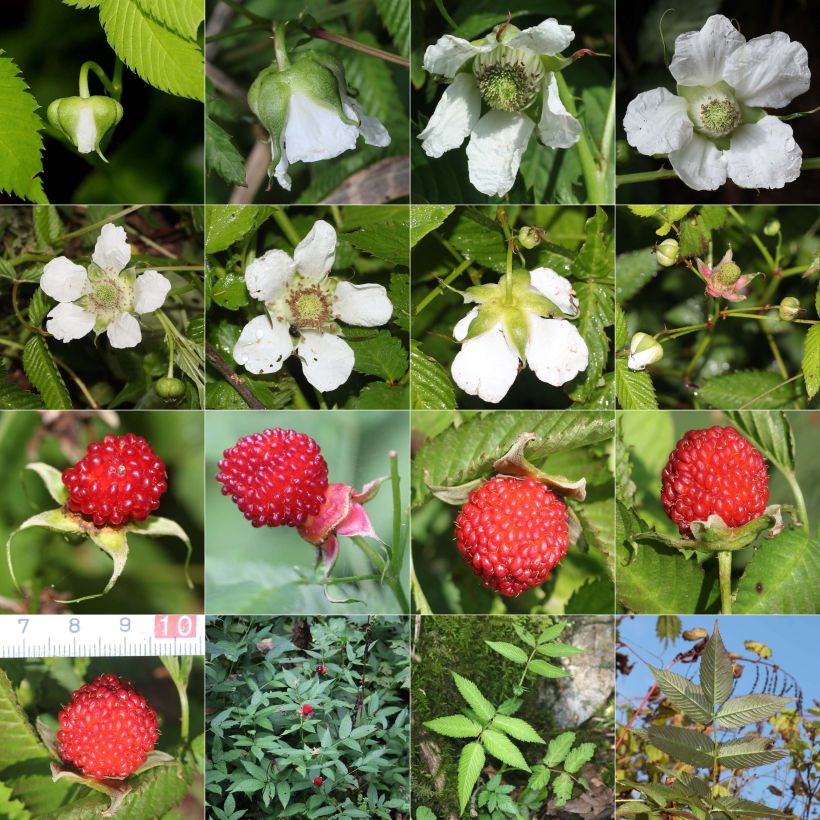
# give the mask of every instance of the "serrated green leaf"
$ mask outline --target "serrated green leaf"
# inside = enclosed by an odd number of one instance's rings
[[[49,246],[62,234],[63,228],[59,214],[55,206],[51,205],[35,205],[33,208],[33,224],[37,241],[42,247]]]
[[[717,723],[723,728],[740,728],[744,726],[766,720],[785,708],[787,704],[793,702],[796,698],[762,694],[751,694],[737,697],[726,701],[721,707],[717,714]]]
[[[528,659],[528,654],[518,646],[505,642],[494,642],[485,640],[485,642],[491,649],[514,663],[525,664]]]
[[[621,408],[625,410],[646,410],[657,409],[658,405],[653,384],[650,375],[645,371],[633,371],[628,368],[627,359],[617,358],[615,364],[615,382],[617,399]]]
[[[478,742],[471,742],[466,745],[462,751],[459,761],[458,772],[458,790],[460,809],[460,814],[463,814],[472,793],[474,787],[481,773],[486,758],[483,747]]]
[[[668,670],[660,669],[650,665],[649,667],[658,685],[675,708],[683,712],[693,720],[703,723],[710,723],[714,715],[709,707],[709,702],[701,687],[684,677]]]
[[[754,411],[736,411],[727,413],[727,417],[739,430],[748,439],[770,460],[785,470],[795,470],[795,445],[793,432],[787,415],[782,412],[773,412],[761,413]]]
[[[500,732],[490,729],[486,729],[482,732],[481,741],[486,751],[502,762],[514,768],[531,771],[519,749],[510,739]]]
[[[733,610],[740,614],[783,612],[798,614],[813,614],[820,610],[820,543],[794,528],[788,528],[775,537],[764,539],[757,547],[738,584]]]
[[[546,788],[549,783],[552,772],[544,765],[538,764],[532,768],[532,773],[527,784],[527,789],[534,791],[539,791]]]
[[[627,205],[629,211],[642,218],[652,217],[659,213],[662,209],[662,206],[656,205]]]
[[[736,372],[714,377],[702,383],[697,392],[698,398],[717,409],[780,409],[790,407],[799,394],[799,388],[796,383],[784,384],[784,379],[777,373],[750,370]]]
[[[379,330],[376,335],[363,341],[347,340],[355,354],[355,362],[354,367],[357,371],[366,375],[372,375],[391,382],[397,382],[404,376],[408,367],[408,358],[407,351],[399,338],[384,330]]]
[[[547,743],[535,730],[530,724],[523,720],[509,715],[496,714],[492,722],[491,726],[509,735],[515,739],[523,742],[540,743]]]
[[[395,45],[403,56],[408,56],[410,48],[410,16],[407,0],[376,0],[376,8]]]
[[[233,205],[208,205],[205,210],[206,234],[206,253],[215,253],[226,249],[253,230],[257,229],[271,213],[270,209],[253,206]]]
[[[440,410],[455,409],[457,405],[452,381],[447,373],[441,365],[422,351],[417,341],[411,341],[410,362],[410,379],[412,408],[418,410]]]
[[[426,235],[440,226],[454,210],[455,206],[451,205],[413,205],[410,210],[410,247],[415,247]]]
[[[764,804],[735,797],[725,797],[715,801],[715,808],[725,811],[731,816],[736,817],[749,817],[764,818],[767,820],[774,820],[777,818],[795,818],[792,813],[782,813]]]
[[[607,214],[600,206],[596,206],[594,215],[587,220],[584,227],[585,239],[571,265],[572,270],[578,278],[586,280],[591,279],[611,285],[615,284],[614,267],[613,240],[612,233],[607,223],[608,219]]]
[[[563,762],[573,745],[575,740],[575,733],[570,731],[561,734],[549,742],[547,753],[544,759],[545,764],[549,767],[553,767]]]
[[[628,329],[626,317],[620,305],[616,303],[615,308],[615,350],[618,351],[625,347],[628,341]]]
[[[570,799],[572,791],[572,781],[570,777],[567,773],[562,773],[553,781],[552,786],[556,807],[561,807]]]
[[[646,248],[618,255],[616,259],[616,267],[617,271],[615,292],[619,304],[623,304],[634,296],[648,283],[652,280],[660,269],[655,255],[650,248]]]
[[[198,0],[134,0],[144,13],[165,27],[191,40],[195,40],[200,25],[203,21],[205,16],[204,5]]]
[[[723,227],[729,214],[729,206],[708,205],[700,208],[700,214],[703,220],[705,227],[710,230],[717,230]]]
[[[713,632],[706,645],[701,658],[700,673],[701,688],[708,704],[710,713],[728,699],[731,694],[734,682],[733,668],[729,655],[724,646],[716,623]]]
[[[569,677],[570,673],[566,670],[558,666],[553,665],[539,659],[535,659],[529,663],[528,670],[533,672],[540,676],[547,678],[556,678]]]
[[[820,325],[811,325],[805,338],[802,366],[804,380],[807,394],[810,399],[814,398],[820,388]]]
[[[409,267],[409,229],[406,221],[390,221],[377,225],[367,226],[358,230],[344,233],[343,237],[358,249],[387,262],[405,267]]]
[[[589,353],[587,369],[577,376],[571,395],[575,401],[586,402],[597,387],[605,368],[609,354],[609,339],[605,329],[614,323],[613,291],[612,287],[595,279],[574,283],[580,304],[580,314],[577,324],[577,328],[586,343]]]
[[[432,731],[445,736],[455,738],[464,738],[477,737],[481,731],[481,725],[463,715],[451,715],[424,722],[424,726]]]
[[[382,382],[374,382],[364,386],[359,395],[351,398],[344,406],[348,409],[407,409],[409,404],[409,392],[406,385],[393,386]]]
[[[234,145],[229,134],[220,126],[210,118],[206,116],[205,124],[206,128],[206,162],[208,170],[216,173],[226,182],[231,185],[243,187],[246,185],[246,172],[244,159]]]
[[[650,743],[671,756],[676,760],[698,767],[710,767],[712,763],[712,745],[709,739],[700,732],[673,726],[650,726],[646,731],[646,735]]]
[[[771,739],[759,737],[746,737],[722,743],[718,747],[718,758],[721,765],[729,768],[738,769],[752,768],[772,763],[789,756],[789,751],[785,749],[770,749]]]
[[[43,337],[38,335],[30,338],[24,347],[22,360],[24,369],[29,380],[42,396],[43,401],[48,409],[71,409],[72,403],[67,389]]]
[[[216,279],[213,283],[211,290],[212,299],[218,305],[230,310],[235,310],[248,304],[250,300],[243,274],[230,272]]]
[[[581,654],[585,651],[578,648],[567,644],[559,643],[551,643],[538,646],[538,652],[549,657],[567,657]]]
[[[569,752],[564,760],[563,767],[568,773],[575,773],[580,770],[583,765],[593,758],[596,748],[595,743],[583,743]]]
[[[459,692],[465,701],[476,714],[480,721],[484,723],[489,722],[495,714],[495,709],[491,703],[485,698],[476,685],[471,681],[455,672],[451,672]]]
[[[555,639],[557,637],[568,627],[570,622],[567,620],[561,620],[556,623],[552,624],[544,629],[538,636],[538,641],[539,645],[544,644]]]
[[[0,130],[0,192],[6,192],[36,203],[47,203],[40,176],[43,170],[42,159],[43,142],[41,132],[45,125],[36,112],[39,106],[22,77],[18,68],[11,58],[4,56],[5,52],[0,48]]]
[[[194,37],[183,37],[145,13],[140,3],[148,3],[148,0],[100,0],[100,20],[110,45],[120,59],[145,81],[162,91],[204,102],[204,63],[202,51]],[[161,4],[156,0],[149,0],[153,9]]]
[[[390,300],[393,306],[393,321],[403,330],[409,334],[410,328],[409,280],[409,275],[404,273],[397,273],[393,272],[390,277],[390,281],[388,290]]]
[[[703,258],[708,254],[711,232],[698,214],[691,218],[680,222],[680,239],[679,256],[688,257],[694,256]]]

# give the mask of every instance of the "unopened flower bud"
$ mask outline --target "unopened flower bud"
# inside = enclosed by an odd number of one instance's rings
[[[541,233],[537,228],[526,226],[520,229],[518,236],[518,241],[521,246],[527,249],[533,249],[541,242]]]
[[[49,122],[67,138],[77,149],[80,153],[87,154],[95,151],[103,160],[107,162],[100,149],[100,145],[107,133],[113,129],[123,116],[123,108],[117,100],[107,96],[96,96],[84,97],[74,96],[54,100],[48,107],[47,116]]]
[[[155,385],[155,391],[160,398],[170,401],[176,400],[185,395],[186,390],[185,383],[179,379],[166,376],[158,380]]]
[[[649,365],[658,362],[663,356],[663,347],[655,338],[643,332],[638,332],[633,335],[630,345],[630,351],[628,361],[628,365],[629,369],[638,371],[643,370]]]
[[[678,240],[669,238],[662,241],[656,248],[656,258],[658,263],[666,268],[675,265],[678,257],[679,245]]]
[[[799,300],[797,298],[789,296],[784,298],[783,299],[778,307],[779,316],[781,320],[788,321],[793,321],[802,311]]]
[[[771,237],[775,236],[781,231],[781,226],[779,220],[774,219],[767,223],[763,230],[765,235]]]

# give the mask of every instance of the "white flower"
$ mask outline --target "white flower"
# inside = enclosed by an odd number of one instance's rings
[[[560,317],[578,318],[579,304],[570,281],[548,268],[537,268],[531,272],[521,271],[506,275],[498,284],[482,285],[466,290],[465,302],[479,302],[455,326],[453,335],[462,345],[451,366],[452,378],[461,389],[490,403],[499,403],[510,389],[523,362],[531,369],[539,380],[556,387],[569,382],[588,366],[589,352],[585,341],[573,324]]]
[[[781,108],[810,87],[807,50],[782,32],[761,36],[747,42],[724,15],[711,15],[700,31],[685,32],[676,38],[674,58],[668,68],[677,82],[678,97],[661,87],[642,93],[629,103],[623,122],[629,144],[645,155],[667,154],[672,167],[684,183],[695,190],[715,190],[730,179],[743,188],[780,188],[800,175],[802,152],[794,141],[791,127],[762,108]]]
[[[638,332],[633,335],[630,344],[630,350],[628,358],[628,368],[632,370],[639,371],[645,370],[648,365],[655,363],[663,357],[663,346],[652,336],[643,332]]]
[[[568,148],[578,141],[581,131],[580,123],[570,115],[560,100],[556,78],[553,70],[545,70],[543,56],[554,57],[574,39],[573,29],[550,18],[535,27],[521,30],[512,25],[500,26],[475,44],[450,35],[443,36],[425,51],[424,70],[451,81],[426,126],[418,136],[427,155],[434,158],[461,145],[468,136],[467,156],[470,182],[479,191],[490,196],[503,196],[512,188],[522,157],[534,129],[543,144],[553,148]],[[555,58],[553,68],[561,66],[566,62]],[[482,115],[483,102],[489,109]]]
[[[333,158],[355,147],[360,135],[369,146],[385,147],[392,141],[386,129],[377,119],[366,115],[358,102],[349,94],[341,62],[329,55],[311,51],[297,56],[291,65],[281,69],[275,64],[265,69],[257,76],[248,93],[249,106],[270,135],[271,157],[268,174],[287,190],[291,190],[291,179],[288,173],[289,165],[299,161],[314,162]]]
[[[128,348],[138,345],[142,336],[140,326],[134,314],[149,314],[162,306],[171,287],[169,280],[155,270],[148,270],[138,276],[133,268],[126,269],[131,259],[131,249],[124,229],[109,223],[103,226],[87,269],[63,256],[53,259],[45,265],[40,281],[40,286],[44,292],[59,303],[47,314],[46,329],[58,340],[66,342],[81,338],[94,330],[96,334],[106,333],[113,348]]]
[[[335,320],[362,327],[374,327],[386,324],[392,316],[393,307],[383,286],[375,284],[356,285],[329,276],[334,261],[337,241],[336,231],[329,223],[319,219],[309,233],[296,247],[292,258],[282,250],[270,250],[249,264],[244,274],[249,294],[266,305],[266,314],[253,318],[243,329],[233,351],[234,360],[252,373],[264,374],[277,372],[295,350],[301,360],[305,378],[320,392],[332,391],[347,381],[354,365],[354,350],[338,335],[341,331]]]

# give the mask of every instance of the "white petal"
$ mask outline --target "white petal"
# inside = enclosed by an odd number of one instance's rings
[[[92,257],[92,261],[103,270],[112,274],[118,274],[127,266],[131,258],[131,250],[124,228],[107,222],[102,228],[100,235],[97,240]]]
[[[499,403],[506,395],[518,375],[519,359],[517,355],[510,347],[502,330],[498,323],[494,328],[463,343],[451,366],[451,373],[456,384],[469,395],[474,395],[489,403]]]
[[[253,260],[246,268],[244,276],[249,294],[254,298],[266,303],[274,301],[282,292],[295,275],[296,265],[294,261],[285,251],[274,249]]]
[[[570,281],[549,268],[537,268],[530,272],[531,285],[544,296],[551,301],[567,315],[573,318],[577,317],[579,313],[579,302]]]
[[[664,154],[679,149],[689,141],[693,132],[693,126],[687,115],[687,103],[685,99],[672,94],[666,88],[657,88],[640,94],[628,104],[623,124],[629,144],[645,155]]]
[[[751,40],[731,54],[726,63],[724,78],[735,90],[739,99],[748,106],[778,108],[787,105],[791,100],[809,89],[811,76],[806,49],[798,42],[792,42],[785,32],[775,32]]]
[[[284,361],[292,354],[293,344],[287,325],[280,320],[269,321],[266,315],[254,317],[243,329],[233,349],[233,357],[236,362],[250,372],[256,374],[274,373],[280,369]]]
[[[311,385],[321,392],[329,392],[344,384],[350,376],[355,360],[354,351],[344,340],[334,334],[315,331],[304,331],[296,350],[303,363],[303,370],[305,377]]]
[[[332,158],[355,147],[359,128],[354,124],[345,123],[341,118],[340,113],[317,103],[307,96],[294,91],[290,98],[284,134],[284,144],[288,162],[293,163],[298,161],[313,162]]]
[[[579,121],[568,112],[560,99],[557,82],[554,73],[550,73],[549,83],[545,83],[544,101],[541,117],[538,124],[538,135],[543,144],[552,148],[568,148],[578,142],[582,129]]]
[[[70,302],[80,297],[88,280],[85,268],[73,262],[66,257],[60,256],[48,262],[45,266],[39,283],[41,288],[48,296],[61,302]]]
[[[528,49],[540,55],[554,55],[564,50],[574,39],[574,33],[571,26],[559,24],[555,18],[548,18],[536,26],[522,30],[505,41],[505,45],[512,48],[523,48]]]
[[[656,353],[654,349],[649,348],[645,350],[637,352],[630,351],[627,364],[630,370],[639,371],[645,370],[647,366],[655,361]]]
[[[746,188],[780,188],[800,177],[802,151],[795,142],[791,126],[772,116],[765,116],[756,123],[743,125],[731,135],[730,149],[726,153],[728,165],[728,175],[738,186]]]
[[[700,30],[683,33],[676,38],[674,57],[668,68],[680,86],[710,86],[723,79],[724,67],[729,55],[745,43],[745,38],[734,27],[729,19],[722,15],[710,16]]]
[[[527,363],[539,380],[554,386],[560,386],[570,381],[588,367],[589,355],[587,344],[574,325],[567,321],[559,319],[547,319],[530,314],[530,333],[526,348]]]
[[[479,313],[479,307],[473,307],[465,316],[456,323],[453,330],[453,336],[457,342],[461,342],[465,339],[468,333],[470,325]]]
[[[368,284],[356,285],[346,281],[339,281],[334,295],[333,308],[334,316],[347,324],[365,327],[374,327],[386,324],[392,316],[393,307],[386,290],[383,286],[376,284]]]
[[[123,312],[105,329],[110,343],[113,348],[121,349],[134,347],[140,343],[142,336],[139,324],[135,317],[128,313]]]
[[[134,299],[134,309],[136,313],[141,314],[149,313],[161,308],[171,287],[171,283],[166,277],[156,271],[148,270],[137,277],[135,282]]]
[[[77,148],[79,153],[90,153],[96,150],[97,140],[97,129],[93,111],[88,107],[83,107],[80,112],[77,122],[77,129],[75,133]]]
[[[726,167],[726,159],[723,152],[716,148],[712,142],[697,134],[693,134],[692,138],[679,149],[669,153],[669,161],[673,168],[680,178],[686,185],[695,190],[715,190],[725,183],[727,174]]]
[[[366,115],[361,105],[354,98],[350,97],[340,90],[344,110],[346,115],[352,119],[359,121],[358,131],[362,136],[366,144],[378,147],[385,147],[391,144],[391,138],[385,127],[377,118]]]
[[[481,107],[481,95],[473,73],[460,73],[447,88],[424,129],[418,136],[422,143],[422,148],[428,156],[436,158],[448,151],[461,145],[464,140],[471,132],[480,117]]]
[[[525,115],[493,110],[483,116],[476,125],[467,147],[468,167],[470,182],[480,192],[490,196],[506,194],[514,184],[522,156],[526,148],[534,126],[534,122]]]
[[[426,49],[423,62],[424,69],[429,73],[449,78],[453,78],[464,63],[479,53],[492,50],[496,44],[483,42],[478,45],[474,45],[463,39],[449,35],[443,35],[437,42]]]
[[[323,278],[331,269],[334,264],[337,241],[337,236],[334,228],[324,220],[317,220],[308,234],[297,246],[294,253],[294,259],[298,272],[308,280],[317,281]]]
[[[283,189],[290,191],[292,184],[291,178],[287,172],[289,165],[287,154],[284,148],[284,131],[280,139],[280,158],[274,170],[274,175],[277,181]],[[274,149],[271,137],[271,153],[273,162]]]
[[[46,329],[56,339],[63,342],[69,342],[87,335],[93,329],[95,322],[94,315],[75,304],[66,301],[55,306],[47,316]]]

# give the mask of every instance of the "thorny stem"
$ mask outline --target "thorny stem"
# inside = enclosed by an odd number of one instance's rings
[[[207,358],[222,375],[230,386],[235,390],[250,408],[255,409],[266,409],[264,405],[253,393],[242,378],[235,373],[212,345],[206,341],[205,352]]]
[[[466,269],[472,264],[472,260],[463,260],[459,265],[420,301],[416,307],[415,312],[417,316],[436,298],[443,292],[445,288],[461,274]]]
[[[336,43],[343,46],[398,65],[409,69],[410,63],[408,59],[374,47],[366,45],[346,36],[329,31],[321,27],[310,27],[304,26],[303,30],[312,37]]]
[[[678,178],[674,170],[661,168],[655,171],[639,172],[634,173],[617,175],[615,179],[616,186],[661,180]],[[803,161],[801,167],[801,171],[820,170],[820,157],[808,159]]]
[[[144,205],[132,205],[103,219],[72,232],[63,235],[54,240],[54,244],[64,243],[67,240],[90,232],[108,223],[112,222],[138,210]]]
[[[720,550],[717,553],[721,602],[721,614],[728,615],[732,615],[731,575],[732,569],[732,553],[727,550]]]

